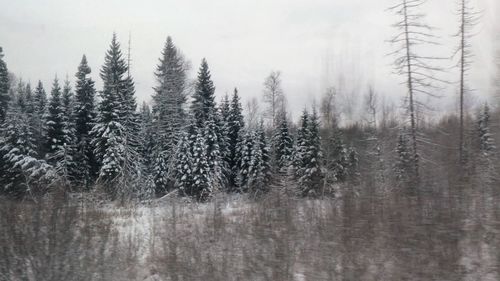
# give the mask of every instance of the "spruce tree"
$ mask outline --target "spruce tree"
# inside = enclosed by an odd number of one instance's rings
[[[96,121],[95,98],[95,89],[94,82],[89,76],[92,70],[88,65],[87,60],[85,55],[83,55],[76,76],[76,81],[74,103],[75,142],[76,146],[75,162],[79,163],[79,172],[76,176],[76,179],[82,187],[88,189],[96,178],[98,170],[98,166],[91,143],[92,136],[90,133]]]
[[[254,157],[253,152],[255,145],[255,135],[252,131],[247,131],[240,142],[239,141],[237,149],[238,169],[238,174],[236,180],[236,185],[240,192],[244,192],[248,191],[249,184],[251,180],[254,163],[252,161]]]
[[[99,105],[99,113],[96,124],[92,130],[93,139],[92,144],[95,148],[95,153],[101,165],[99,177],[103,183],[107,185],[108,189],[112,195],[130,196],[134,188],[134,180],[138,171],[138,155],[137,151],[139,144],[139,140],[136,136],[139,129],[138,118],[136,111],[136,104],[134,96],[135,92],[133,82],[130,76],[126,76],[128,72],[128,67],[122,55],[119,44],[114,33],[111,43],[110,48],[106,53],[105,62],[101,70],[100,76],[103,80],[103,90],[101,94],[101,102]]]
[[[329,168],[333,173],[336,182],[345,182],[348,178],[348,173],[349,161],[348,152],[346,148],[342,138],[342,134],[340,130],[336,130],[332,135],[330,141],[332,148],[328,157],[330,163]]]
[[[47,96],[42,83],[41,81],[38,81],[37,87],[36,87],[34,100],[35,106],[35,112],[41,117],[45,114],[47,103]]]
[[[495,142],[493,136],[491,132],[490,123],[490,112],[489,107],[486,103],[480,112],[477,123],[478,138],[479,146],[479,150],[477,170],[478,179],[481,181],[479,184],[489,184],[493,183],[498,180],[498,164],[494,156],[496,155],[496,147]]]
[[[12,104],[9,109],[5,122],[1,129],[2,138],[0,138],[0,156],[2,160],[0,163],[0,186],[2,186],[0,193],[7,194],[12,196],[19,197],[26,195],[32,195],[36,192],[40,191],[40,188],[47,188],[47,184],[52,180],[54,175],[52,167],[39,158],[36,149],[37,148],[28,116],[22,112],[20,108]]]
[[[301,153],[299,153],[301,166],[297,170],[296,174],[298,178],[302,195],[307,195],[311,192],[318,194],[323,177],[322,164],[321,166],[322,160],[321,142],[319,134],[319,119],[315,110],[314,110],[312,115],[307,119],[307,112],[304,112],[303,120],[301,131],[303,131],[303,139],[300,147]]]
[[[351,182],[355,184],[359,184],[360,177],[359,166],[359,161],[358,154],[355,148],[351,146],[348,151],[348,159],[349,163],[348,168],[348,175]]]
[[[274,154],[274,159],[278,172],[284,173],[290,164],[292,158],[293,152],[293,140],[290,134],[289,129],[288,121],[285,114],[283,114],[277,129],[273,140]]]
[[[304,110],[301,116],[300,122],[300,126],[297,132],[295,146],[293,154],[292,165],[294,171],[295,177],[298,180],[302,176],[300,173],[304,164],[304,159],[306,156],[309,138],[309,116],[308,111]]]
[[[169,36],[162,51],[155,74],[157,85],[154,89],[152,114],[155,128],[155,148],[154,152],[156,160],[154,177],[156,184],[156,192],[160,193],[168,190],[170,180],[167,176],[171,173],[168,170],[175,148],[186,122],[187,115],[184,108],[187,100],[185,92],[186,86],[186,71],[187,67],[184,58]]]
[[[210,169],[210,177],[214,185],[219,188],[222,187],[225,182],[224,174],[226,166],[223,160],[225,156],[224,152],[225,148],[225,141],[221,131],[217,113],[213,113],[208,115],[208,119],[205,123],[205,127],[199,129],[203,132],[203,136],[206,142],[206,160],[208,165]]]
[[[269,147],[264,128],[264,124],[261,120],[260,126],[257,131],[258,147],[256,147],[260,154],[260,159],[259,172],[257,175],[257,180],[256,180],[258,188],[262,190],[267,190],[268,188],[267,186],[270,180],[271,176],[271,162],[270,147]]]
[[[34,109],[32,127],[33,125],[35,143],[37,143],[37,151],[39,155],[44,155],[46,148],[46,130],[45,126],[44,121],[47,117],[47,96],[41,81],[38,81],[38,83],[34,93],[33,102],[33,107]]]
[[[33,92],[31,88],[31,84],[29,83],[27,83],[25,87],[25,111],[27,115],[31,117],[34,113],[34,99]]]
[[[184,110],[184,106],[187,100],[185,93],[186,83],[186,65],[184,58],[174,44],[170,36],[169,36],[162,52],[155,74],[157,85],[154,89],[153,102],[153,113],[158,135],[162,141],[158,144],[161,151],[170,151],[175,146],[182,128],[185,124],[186,114]]]
[[[194,161],[192,151],[193,144],[190,137],[189,132],[183,132],[181,138],[178,143],[177,148],[175,155],[175,162],[173,168],[173,175],[176,185],[179,190],[181,194],[186,195],[191,190],[194,183],[193,180],[193,161]]]
[[[210,115],[214,114],[216,105],[215,102],[215,88],[212,80],[207,61],[203,59],[199,70],[198,75],[195,92],[193,96],[193,101],[191,105],[191,111],[194,117],[197,127],[203,127],[205,122],[209,119]]]
[[[48,114],[45,122],[47,130],[46,142],[46,146],[47,158],[49,163],[54,164],[58,161],[55,157],[56,152],[66,143],[64,128],[64,124],[63,109],[61,97],[61,89],[57,78],[55,78],[53,82],[52,90],[50,99],[48,107]]]
[[[19,78],[18,84],[16,90],[16,97],[15,102],[16,100],[16,105],[21,112],[24,113],[26,112],[26,85],[21,78],[20,80]]]
[[[398,136],[398,140],[396,148],[396,159],[394,167],[395,176],[397,181],[401,184],[408,184],[411,179],[411,175],[413,171],[412,160],[412,154],[410,150],[410,142],[407,134],[403,128]]]
[[[235,89],[229,106],[229,110],[227,118],[227,130],[228,156],[227,163],[230,170],[229,177],[230,184],[234,185],[235,178],[238,172],[238,168],[237,149],[238,143],[241,141],[244,127],[244,118],[242,112],[242,107],[238,93],[237,89]]]
[[[3,59],[4,56],[2,47],[0,47],[0,124],[3,123],[6,117],[8,108],[9,100],[10,99],[9,94],[9,79],[7,66],[4,60]]]
[[[480,150],[483,155],[487,157],[494,153],[496,148],[493,137],[491,133],[490,124],[490,114],[489,105],[485,104],[479,116],[478,121],[478,128],[479,138]]]
[[[213,182],[211,176],[211,169],[209,164],[207,160],[208,157],[207,152],[207,141],[204,137],[203,133],[200,129],[196,136],[196,139],[193,144],[192,153],[193,157],[192,170],[192,177],[193,183],[191,187],[187,190],[187,194],[193,197],[199,201],[204,201],[208,199],[211,195],[213,190]]]

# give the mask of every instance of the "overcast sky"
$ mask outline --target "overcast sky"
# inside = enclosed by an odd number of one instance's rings
[[[390,27],[395,18],[385,9],[395,2],[391,0],[147,0],[140,1],[122,0],[91,0],[79,1],[57,0],[0,0],[0,44],[4,49],[9,70],[18,76],[33,83],[40,79],[48,91],[55,74],[62,78],[68,75],[72,81],[82,55],[86,53],[95,80],[101,85],[98,75],[113,32],[116,32],[123,48],[127,46],[129,31],[132,36],[132,71],[139,101],[150,99],[154,82],[153,72],[167,35],[171,35],[175,43],[192,64],[191,77],[195,75],[202,57],[208,58],[218,97],[238,86],[244,101],[253,96],[261,97],[263,80],[273,69],[282,71],[283,85],[293,111],[298,111],[321,95],[327,86],[338,86],[342,74],[344,91],[362,94],[370,82],[379,91],[396,98],[405,95],[399,84],[400,78],[391,74],[391,58],[384,56],[392,50],[387,41],[395,31]],[[494,29],[494,11],[498,11],[498,0],[473,0],[484,13],[481,25],[477,27],[479,34],[473,39],[476,57],[470,82],[478,95],[484,97],[491,92],[492,60]],[[455,10],[457,0],[430,0],[423,8],[429,13],[427,22],[437,27],[435,34],[443,37],[443,46],[436,52],[451,53],[455,39],[450,37],[457,29]],[[449,96],[455,93],[455,85],[449,85],[443,92]],[[449,70],[448,79],[453,79],[453,70]],[[451,67],[453,63],[449,62],[444,67]]]

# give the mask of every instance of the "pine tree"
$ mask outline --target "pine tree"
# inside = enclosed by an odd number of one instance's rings
[[[95,90],[94,81],[88,76],[91,72],[91,69],[88,65],[85,54],[82,58],[76,74],[76,82],[74,102],[74,114],[75,136],[76,151],[75,158],[75,162],[79,163],[79,172],[76,176],[76,180],[84,187],[88,189],[95,179],[98,172],[98,166],[91,143],[92,137],[90,133],[96,121],[95,98]]]
[[[273,140],[274,154],[274,160],[276,164],[277,169],[280,173],[284,173],[290,164],[292,158],[293,152],[293,140],[290,134],[288,122],[285,114],[283,114],[277,129]]]
[[[0,47],[0,124],[3,123],[6,117],[8,108],[9,100],[10,99],[9,94],[9,81],[7,65],[3,59],[4,56],[2,47]]]
[[[46,148],[47,156],[49,163],[54,164],[58,161],[55,157],[56,152],[66,143],[64,128],[64,124],[63,109],[61,97],[61,89],[57,78],[54,78],[53,85],[51,93],[51,97],[49,102],[47,118],[45,122],[47,130]]]
[[[195,92],[193,96],[193,101],[191,106],[191,110],[195,120],[197,127],[203,127],[205,122],[209,119],[210,115],[214,114],[216,105],[215,102],[215,89],[211,76],[207,62],[205,59],[203,59],[199,70],[198,75]]]

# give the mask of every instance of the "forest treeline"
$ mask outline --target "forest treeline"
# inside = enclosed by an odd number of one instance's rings
[[[130,73],[129,55],[123,53],[115,33],[98,74],[104,85],[98,91],[90,75],[91,69],[84,54],[76,71],[74,84],[54,78],[49,95],[41,81],[33,85],[9,73],[0,47],[0,194],[17,198],[40,195],[55,190],[70,192],[101,191],[113,198],[153,198],[174,191],[201,201],[208,200],[216,192],[238,192],[256,194],[275,188],[291,187],[300,196],[334,195],[340,192],[338,187],[343,185],[343,192],[383,192],[394,189],[416,191],[426,188],[471,184],[493,183],[498,180],[498,157],[494,140],[500,115],[485,104],[470,112],[465,111],[466,78],[472,58],[468,34],[475,23],[467,1],[463,0],[459,38],[461,43],[458,49],[460,73],[460,114],[450,114],[432,122],[425,118],[425,107],[421,95],[430,96],[440,89],[432,84],[439,81],[435,76],[423,73],[440,71],[426,62],[435,58],[418,55],[419,45],[428,43],[418,12],[421,1],[404,2],[391,8],[403,20],[394,26],[401,31],[392,41],[396,48],[395,69],[406,81],[408,92],[404,102],[405,114],[399,115],[395,109],[382,105],[375,89],[369,88],[364,99],[366,117],[364,121],[341,126],[337,92],[331,87],[318,103],[304,110],[295,124],[287,110],[286,95],[282,89],[280,71],[273,71],[263,82],[263,102],[267,109],[259,115],[255,101],[244,112],[238,91],[217,100],[208,62],[203,58],[194,82],[188,78],[189,62],[168,36],[154,74],[156,78],[151,104],[137,105],[133,78]]]

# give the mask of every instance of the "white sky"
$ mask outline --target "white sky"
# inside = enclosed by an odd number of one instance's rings
[[[292,110],[297,112],[321,95],[327,86],[338,86],[339,74],[343,74],[345,91],[362,94],[369,83],[373,83],[378,91],[394,97],[402,97],[405,92],[399,85],[400,78],[392,74],[391,58],[384,56],[392,50],[388,42],[394,30],[390,26],[395,18],[385,9],[395,2],[391,0],[147,0],[140,1],[124,0],[91,0],[79,1],[57,0],[0,0],[0,44],[3,48],[10,71],[34,84],[40,78],[48,91],[55,73],[62,79],[67,73],[72,81],[82,55],[86,54],[93,71],[92,75],[100,88],[101,82],[98,74],[111,39],[112,33],[116,31],[125,51],[130,31],[132,35],[132,72],[136,85],[138,100],[149,100],[154,84],[153,72],[167,35],[171,35],[175,43],[192,63],[192,77],[194,77],[202,57],[207,58],[219,96],[238,87],[244,100],[254,96],[261,97],[263,79],[273,70],[282,70],[284,87]],[[492,42],[495,27],[493,19],[499,5],[498,0],[473,0],[484,13],[478,36],[474,38],[476,58],[471,77],[471,86],[483,97],[490,93],[493,72],[492,53]],[[429,13],[427,22],[439,28],[435,34],[443,37],[443,46],[438,49],[441,54],[451,54],[455,39],[450,37],[458,27],[454,13],[456,0],[430,0],[424,10]],[[455,85],[449,85],[443,92],[449,96],[455,94]],[[447,78],[451,80],[455,77],[452,69]],[[445,99],[441,103],[451,105],[450,101]],[[454,65],[450,62],[445,67]]]

